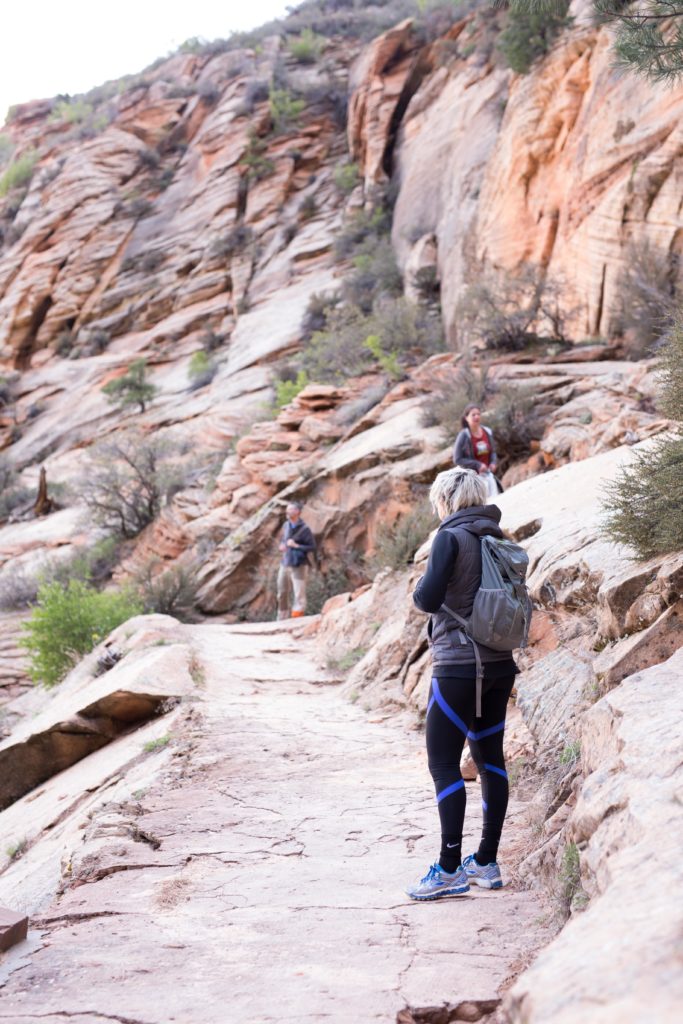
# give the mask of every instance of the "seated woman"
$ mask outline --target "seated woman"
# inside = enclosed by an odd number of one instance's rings
[[[487,488],[487,497],[495,497],[503,489],[495,476],[497,468],[497,458],[492,431],[481,424],[481,407],[474,402],[465,407],[461,420],[462,428],[456,438],[453,453],[453,462],[455,466],[474,470],[481,475]]]

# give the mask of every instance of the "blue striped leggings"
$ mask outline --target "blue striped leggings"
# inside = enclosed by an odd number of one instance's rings
[[[482,718],[475,718],[475,682],[471,679],[434,677],[431,684],[426,725],[426,739],[429,769],[435,784],[442,836],[442,848],[456,849],[461,844],[466,805],[466,792],[460,769],[460,761],[466,737],[481,779],[483,814],[483,831],[477,858],[481,864],[495,861],[508,802],[508,782],[503,753],[503,740],[507,705],[514,682],[514,675],[483,682]]]

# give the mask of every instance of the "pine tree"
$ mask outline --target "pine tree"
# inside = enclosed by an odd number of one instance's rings
[[[633,463],[621,471],[613,483],[608,487],[604,504],[604,528],[610,538],[633,548],[641,559],[683,548],[683,315],[678,314],[662,352],[660,364],[662,391],[660,404],[662,411],[676,423],[673,431],[658,439],[644,451],[638,453]]]
[[[156,393],[156,388],[146,380],[147,365],[145,360],[141,358],[134,361],[123,376],[111,381],[101,389],[109,401],[123,409],[132,405],[138,405],[144,414],[147,402],[151,401]]]
[[[676,82],[683,73],[683,0],[593,0],[597,23],[613,26],[615,63],[622,68],[634,71],[654,81]],[[528,18],[539,15],[560,17],[566,10],[565,0],[508,0],[511,13]]]
[[[683,3],[675,0],[640,0],[636,3],[625,3],[621,0],[595,0],[595,8],[599,21],[613,24],[615,28],[614,49],[617,66],[640,73],[651,80],[674,83],[683,73]]]

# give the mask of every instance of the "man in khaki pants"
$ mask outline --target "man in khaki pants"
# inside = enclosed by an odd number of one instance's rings
[[[282,530],[279,546],[282,556],[277,581],[278,619],[289,618],[291,605],[291,617],[300,617],[305,614],[306,596],[306,580],[309,561],[308,554],[315,550],[315,541],[310,529],[301,518],[301,505],[297,502],[290,502],[286,509],[287,518]],[[293,590],[293,602],[290,601]]]

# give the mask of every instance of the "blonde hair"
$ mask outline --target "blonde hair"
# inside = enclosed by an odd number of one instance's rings
[[[473,470],[459,467],[439,473],[431,486],[429,497],[434,512],[442,519],[464,508],[475,506],[484,506],[487,502],[488,490],[486,484],[480,475]]]

